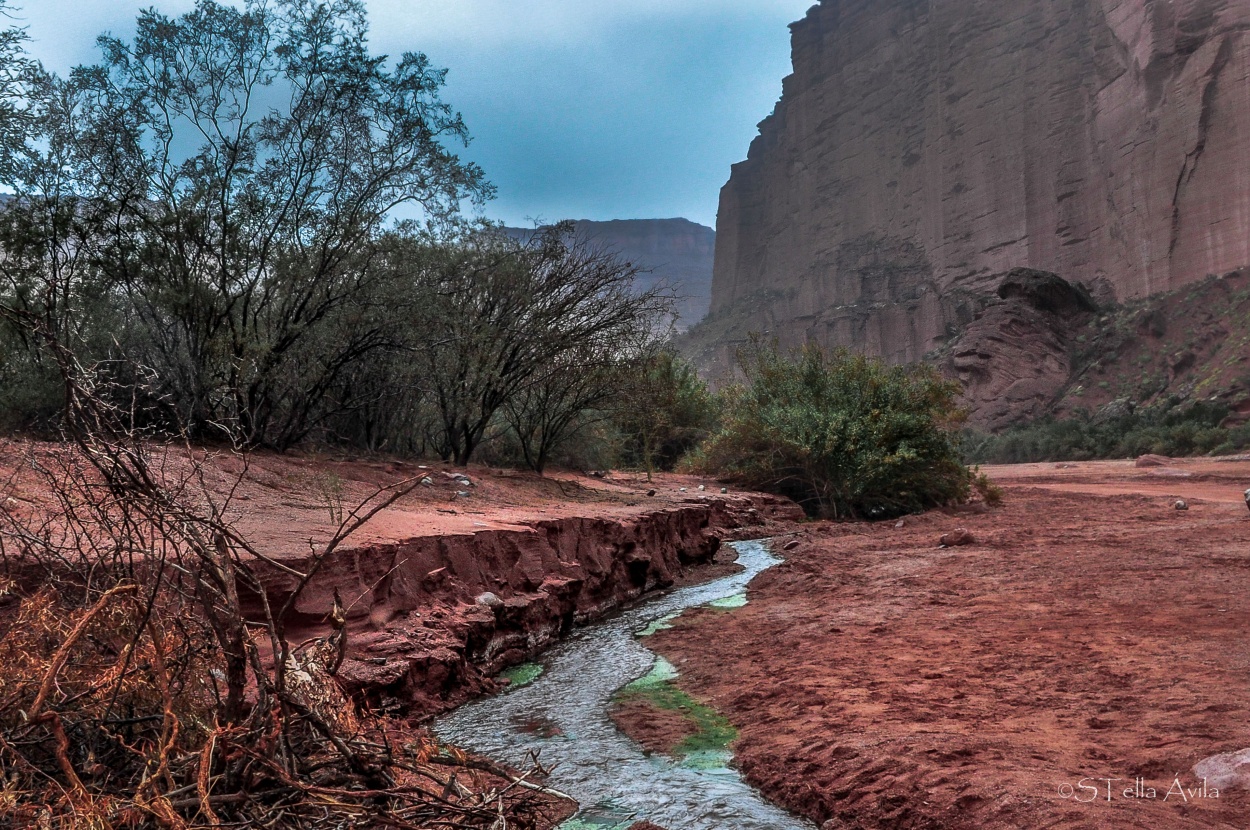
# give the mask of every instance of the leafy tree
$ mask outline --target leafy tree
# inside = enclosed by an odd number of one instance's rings
[[[601,407],[619,393],[620,380],[624,373],[622,356],[614,352],[608,344],[588,344],[568,351],[543,370],[540,376],[508,399],[502,409],[504,419],[516,438],[526,465],[541,474],[557,448],[584,429],[607,418]]]
[[[880,361],[844,351],[828,353],[811,344],[791,355],[755,340],[739,356],[747,384],[725,391],[724,424],[703,450],[701,466],[752,487],[783,493],[797,499],[810,513],[835,518],[886,518],[968,498],[971,475],[959,460],[956,430],[964,414],[955,406],[958,387],[927,366],[888,366]]]
[[[490,195],[479,169],[448,152],[443,143],[468,140],[464,123],[438,96],[445,75],[420,54],[406,53],[393,65],[366,50],[367,20],[360,0],[248,0],[241,9],[212,0],[199,0],[192,12],[173,19],[151,9],[141,13],[133,43],[102,36],[103,64],[76,70],[67,82],[45,75],[40,88],[46,111],[45,140],[31,145],[21,199],[29,205],[72,197],[74,219],[94,233],[92,265],[127,308],[127,355],[150,369],[195,435],[223,425],[248,445],[290,446],[325,417],[326,393],[352,364],[390,343],[386,331],[350,323],[363,318],[357,303],[379,273],[371,267],[373,243],[391,208],[413,202],[436,220],[454,214],[462,200]]]
[[[11,25],[0,29],[0,183],[8,183],[13,177],[13,159],[25,146],[29,124],[26,88],[32,63],[24,48],[29,39],[24,29]],[[0,0],[0,18],[12,18],[11,4],[6,0]]]
[[[622,378],[623,387],[614,409],[614,420],[627,439],[626,459],[646,469],[649,481],[656,469],[672,469],[679,459],[707,437],[716,417],[715,401],[705,384],[691,365],[669,349],[661,349],[636,361]]]

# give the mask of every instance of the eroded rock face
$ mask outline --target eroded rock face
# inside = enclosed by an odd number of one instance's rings
[[[1073,367],[1068,344],[1074,332],[1086,324],[1096,308],[1088,293],[1053,274],[1027,269],[1013,269],[1002,282],[996,293],[961,331],[949,349],[942,369],[962,383],[972,425],[996,430],[1023,418],[1030,419],[1047,413],[1070,381]]]
[[[482,691],[494,688],[490,675],[531,658],[575,626],[593,621],[652,590],[670,586],[688,567],[710,561],[723,538],[764,533],[757,529],[776,521],[794,521],[804,517],[797,505],[775,496],[757,495],[692,501],[685,506],[660,510],[627,520],[576,517],[536,521],[525,528],[422,536],[395,543],[340,550],[326,560],[301,595],[285,631],[293,643],[329,634],[326,612],[336,590],[347,606],[348,653],[338,676],[348,690],[374,699],[393,697],[413,716],[431,717]],[[294,584],[289,574],[262,562],[255,565],[273,604],[285,602]]]
[[[1013,267],[1047,270],[1086,288],[1101,302],[1146,296],[1250,264],[1250,3],[1228,0],[957,0],[824,0],[792,27],[794,73],[785,80],[783,97],[721,193],[711,314],[721,321],[711,338],[721,349],[702,353],[703,363],[725,362],[729,343],[751,330],[769,330],[788,343],[809,339],[853,347],[896,361],[918,360],[954,338]]]

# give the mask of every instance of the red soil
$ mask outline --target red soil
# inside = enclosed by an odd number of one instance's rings
[[[650,754],[668,754],[685,739],[697,733],[697,724],[680,712],[663,709],[644,699],[632,698],[614,705],[610,713],[611,720]]]
[[[749,605],[730,614],[693,611],[649,642],[681,670],[681,686],[723,711],[741,730],[736,759],[744,774],[772,799],[833,828],[1239,828],[1250,826],[1250,792],[1230,788],[1208,798],[1193,797],[1195,761],[1250,746],[1250,519],[1242,495],[1250,483],[1250,463],[1205,460],[1146,470],[1125,463],[1042,465],[987,470],[1007,492],[1004,506],[987,512],[935,513],[883,525],[811,524],[794,535],[801,544],[750,586]],[[938,538],[962,526],[975,536],[970,546],[939,549]],[[1177,775],[1188,791],[1163,800]],[[1188,512],[1173,508],[1178,497],[1190,503]]]
[[[152,446],[153,468],[173,490],[185,482],[186,499],[224,503],[224,515],[266,560],[253,563],[273,607],[283,605],[297,581],[288,568],[304,571],[311,566],[310,551],[332,536],[340,519],[381,487],[426,479],[324,560],[294,606],[285,631],[293,642],[329,633],[328,615],[337,591],[348,611],[348,655],[338,675],[349,690],[423,720],[495,686],[490,675],[530,658],[577,624],[593,620],[649,591],[692,578],[694,567],[712,561],[721,539],[765,534],[802,514],[793,504],[770,496],[719,492],[721,488],[691,477],[614,474],[604,477],[564,474],[548,477],[482,468],[457,470],[439,465],[256,454],[249,457],[196,451],[199,474],[184,450]],[[62,445],[0,440],[0,511],[19,522],[56,514],[51,478],[74,464],[75,453]],[[259,595],[244,598],[259,619]]]

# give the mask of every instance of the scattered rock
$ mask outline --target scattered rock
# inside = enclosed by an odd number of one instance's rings
[[[657,494],[655,489],[649,489],[647,492],[647,496],[649,497],[653,497]]]
[[[687,492],[688,488],[684,487],[680,487],[682,488],[679,488],[679,492]]]
[[[427,487],[432,486],[434,483],[433,479],[428,476],[421,478],[420,484]]]
[[[783,546],[783,550],[790,551],[796,549],[800,546],[800,542],[797,540],[790,540]]]
[[[706,490],[706,486],[702,484],[698,486],[698,491],[702,492]]]
[[[469,498],[471,494],[467,491],[457,491],[456,496],[459,498]]]
[[[1179,511],[1185,511],[1189,509],[1189,506],[1185,500],[1177,500],[1174,505],[1175,509]]]
[[[897,529],[901,529],[905,528],[906,524],[905,525],[905,520],[901,519],[895,523],[894,527]]]
[[[1205,780],[1209,787],[1221,790],[1232,789],[1250,789],[1250,748],[1238,752],[1224,753],[1207,758],[1197,763],[1192,769],[1194,775]]]
[[[1173,463],[1173,459],[1160,455],[1148,454],[1143,455],[1136,459],[1135,466],[1139,468],[1146,468],[1168,466]]]
[[[723,494],[728,494],[728,487],[722,487],[720,492]],[[1250,491],[1248,491],[1247,498],[1248,503],[1250,503]]]
[[[602,479],[606,478],[608,475],[608,471],[591,470],[587,474],[591,477]]]
[[[475,602],[479,605],[494,609],[502,608],[505,603],[501,598],[492,592],[485,592],[476,597]]]
[[[1099,409],[1094,418],[1094,423],[1103,423],[1128,418],[1134,414],[1137,405],[1131,398],[1119,398],[1108,403]]]
[[[974,544],[976,540],[973,534],[965,528],[959,528],[951,532],[942,535],[939,541],[940,545],[946,547],[963,546]]]
[[[1245,500],[1248,508],[1250,508],[1250,489],[1247,489],[1245,493]]]

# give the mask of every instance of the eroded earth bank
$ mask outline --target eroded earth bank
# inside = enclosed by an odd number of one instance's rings
[[[1244,828],[1250,820],[1250,765],[1224,764],[1223,779],[1203,789],[1192,768],[1205,758],[1250,748],[1250,517],[1242,493],[1250,484],[1250,460],[1176,462],[1140,469],[1128,461],[990,469],[1007,493],[1003,506],[986,512],[934,513],[879,525],[812,523],[799,530],[783,564],[761,574],[749,587],[749,603],[729,614],[712,608],[689,611],[647,643],[679,669],[681,689],[723,713],[740,730],[734,756],[745,777],[777,803],[822,823],[824,828]],[[635,708],[618,714],[617,721],[657,751],[686,732]],[[971,532],[971,544],[939,548],[939,538],[962,527]]]

